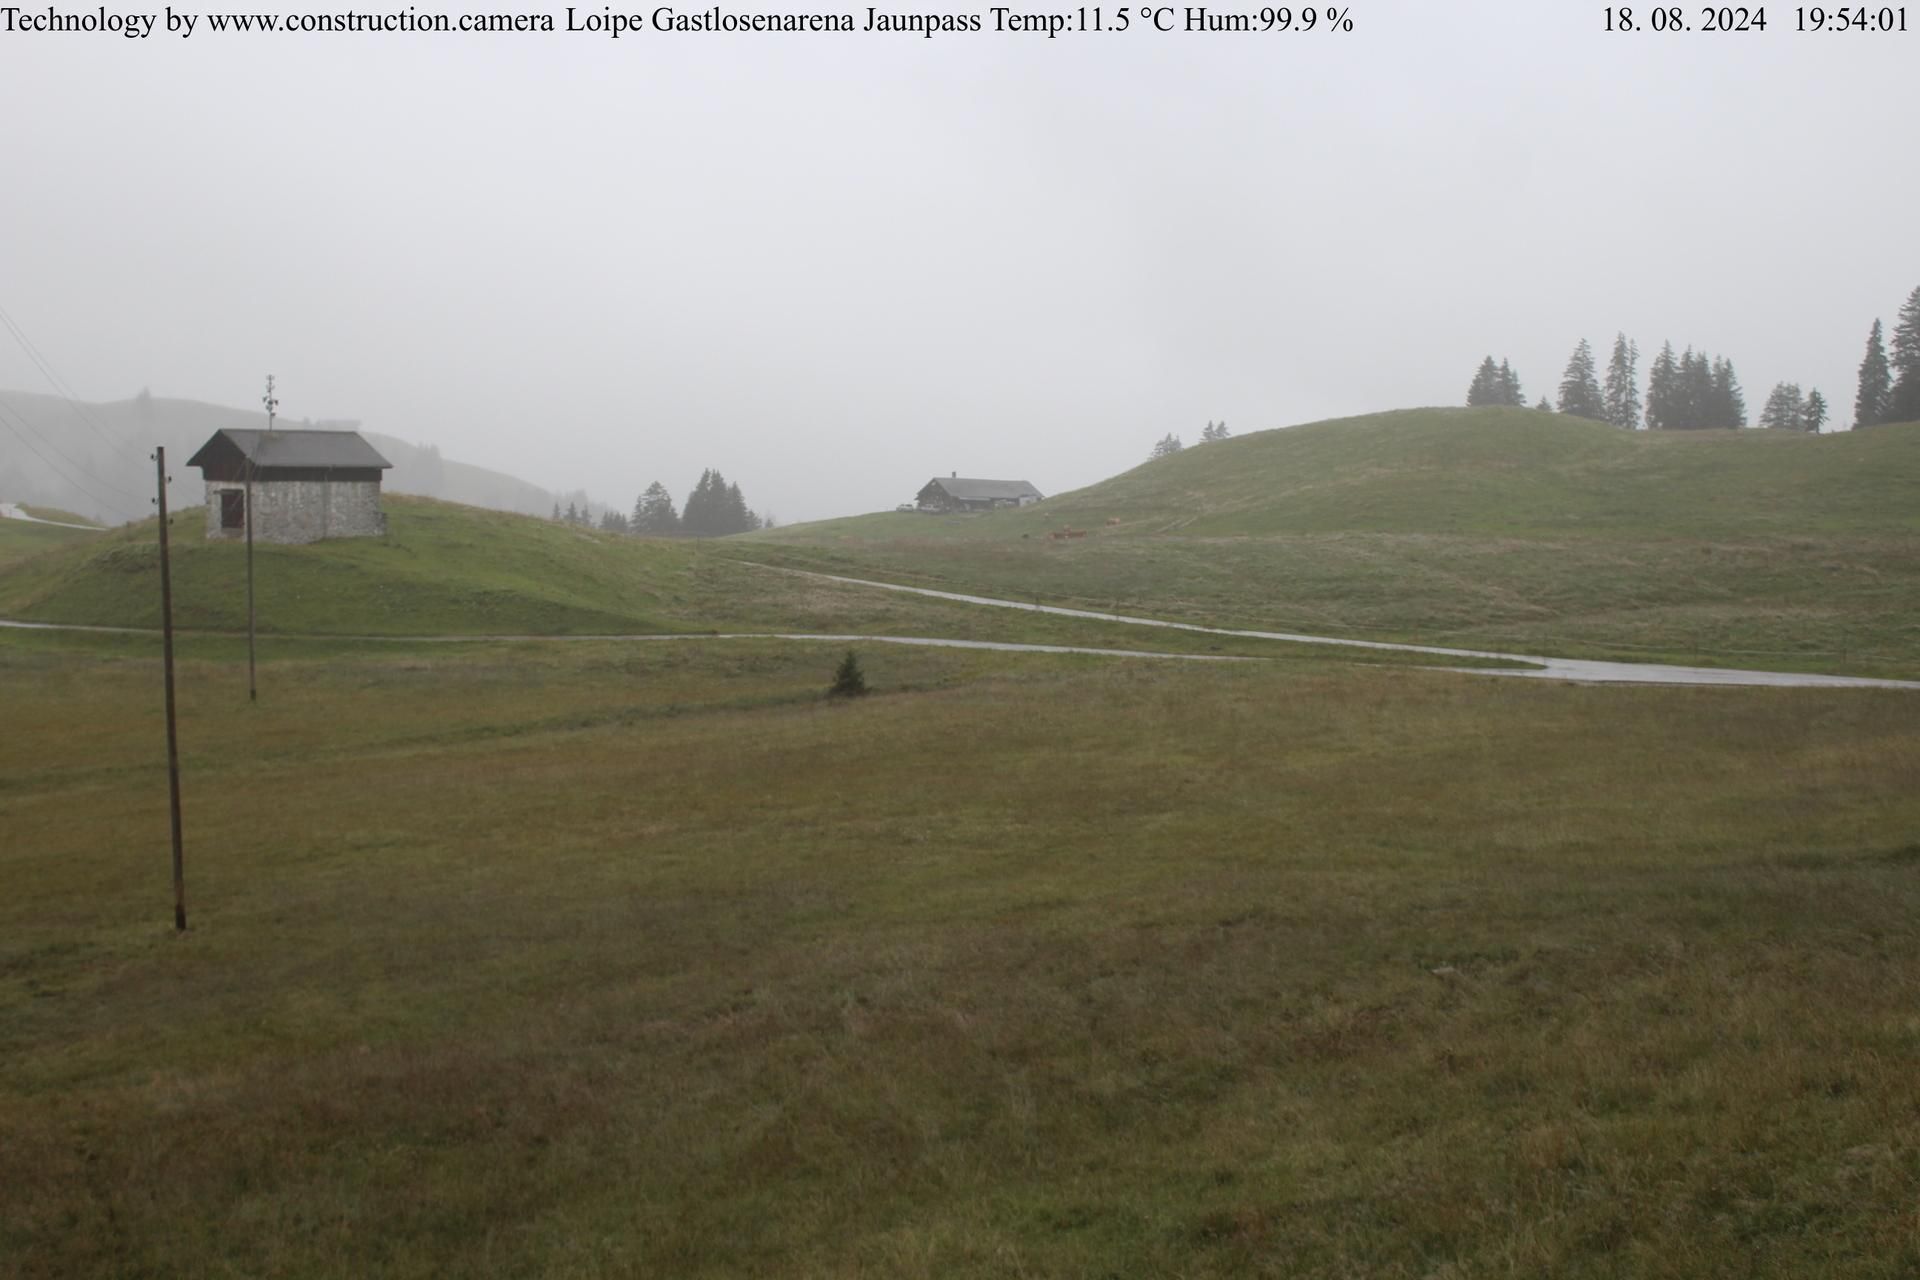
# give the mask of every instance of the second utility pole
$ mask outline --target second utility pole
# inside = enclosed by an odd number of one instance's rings
[[[169,518],[166,500],[167,486],[163,447],[157,447],[153,456],[156,462],[163,627],[163,659],[174,897],[176,931],[187,929],[184,884],[182,825],[175,706],[174,660],[168,529]]]
[[[248,615],[249,701],[257,701],[255,641],[256,637],[256,619],[254,583],[253,480],[256,468],[255,460],[264,442],[260,442],[246,459],[246,559]],[[267,434],[271,435],[278,402],[274,395],[275,376],[268,374],[266,392],[262,400],[266,409],[268,421]]]

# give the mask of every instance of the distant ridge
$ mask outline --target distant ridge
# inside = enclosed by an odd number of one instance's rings
[[[184,470],[185,459],[216,430],[264,426],[263,413],[194,401],[141,395],[127,400],[98,403],[74,402],[36,393],[0,390],[0,429],[0,452],[0,499],[62,507],[111,524],[150,516],[153,470],[149,455],[156,443],[167,448],[178,486],[196,473]],[[514,476],[442,457],[436,447],[410,444],[382,433],[362,432],[394,465],[385,480],[388,490],[523,514],[548,515],[556,501],[555,494]],[[359,429],[357,421],[282,419],[286,427]],[[199,495],[190,491],[175,498],[180,505],[198,504]],[[22,423],[28,430],[24,441],[18,431]]]

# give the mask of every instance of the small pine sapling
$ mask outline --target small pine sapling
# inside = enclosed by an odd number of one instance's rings
[[[869,691],[855,652],[849,649],[836,670],[833,682],[828,691],[830,697],[852,697],[865,696]]]

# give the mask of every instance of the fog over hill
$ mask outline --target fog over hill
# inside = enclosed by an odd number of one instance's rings
[[[0,474],[0,499],[62,507],[114,524],[151,515],[154,475],[150,454],[155,445],[166,447],[176,506],[200,503],[197,472],[185,462],[215,430],[265,427],[264,413],[188,400],[154,397],[144,392],[128,400],[92,404],[27,392],[0,390]],[[389,490],[525,514],[548,515],[556,502],[579,501],[583,495],[553,493],[508,474],[445,458],[435,445],[409,443],[390,435],[363,429],[367,439],[393,464],[384,481]],[[362,429],[354,420],[278,419],[284,428]]]
[[[1022,480],[1057,494],[1127,469],[1158,439],[1225,418],[1236,432],[1461,398],[1483,357],[1510,358],[1530,402],[1554,395],[1576,342],[1638,341],[1645,371],[1665,340],[1732,358],[1756,412],[1776,382],[1820,389],[1843,425],[1871,323],[1892,325],[1917,276],[1898,212],[1920,200],[1920,166],[1898,161],[1905,122],[1920,117],[1914,31],[1798,32],[1793,7],[1768,9],[1769,31],[1608,32],[1609,5],[1386,1],[1351,6],[1354,31],[1189,32],[1184,8],[1124,31],[630,36],[199,34],[141,40],[19,35],[0,67],[0,116],[21,123],[4,142],[0,301],[20,335],[0,334],[0,386],[43,387],[26,343],[83,399],[113,399],[141,386],[253,408],[260,378],[279,374],[290,415],[344,413],[556,490],[584,486],[625,507],[656,479],[681,499],[706,467],[791,522],[894,507],[935,474]],[[331,13],[339,7],[296,0],[276,12]]]

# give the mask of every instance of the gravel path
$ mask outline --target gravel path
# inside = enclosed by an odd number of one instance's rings
[[[48,520],[28,514],[18,503],[0,502],[0,519],[11,519],[32,523],[99,532],[103,531],[100,526]]]
[[[1547,679],[1596,684],[1617,683],[1704,686],[1837,687],[1920,690],[1920,682],[1860,677],[1573,659],[1266,631],[1222,628],[995,598],[770,566],[758,566],[778,572],[965,603],[1131,625],[1171,629],[1231,637],[1427,654],[1441,658],[1499,659],[1532,665],[1525,668],[1457,668],[1436,664],[1440,668],[1493,677]]]
[[[274,633],[262,638],[377,643],[429,643],[444,644],[535,641],[558,642],[616,642],[655,643],[695,641],[774,640],[843,644],[867,643],[1016,652],[1144,658],[1206,662],[1248,662],[1262,659],[1237,655],[1197,654],[948,638],[808,633],[700,633],[640,634],[472,634],[450,635],[313,635]],[[60,624],[0,619],[0,628],[39,631],[148,636],[160,636],[160,630],[80,624]],[[176,635],[212,635],[242,639],[246,633],[229,631],[207,632],[176,628]]]
[[[1438,662],[1431,668],[1481,676],[1559,680],[1579,683],[1706,686],[1757,686],[1803,688],[1870,688],[1920,690],[1920,682],[1859,677],[1584,660],[1265,631],[1221,628],[994,598],[769,566],[755,566],[776,572],[984,606],[1230,637],[1426,654],[1439,658],[1497,659],[1532,665],[1502,669],[1452,667]],[[694,633],[690,634],[617,635],[278,636],[274,638],[384,642],[466,643],[534,640],[652,642],[771,639],[839,644],[872,643],[984,650],[1211,662],[1258,661],[1247,657],[944,638],[804,633]],[[0,620],[0,627],[30,630],[123,634],[158,635],[158,630]]]

